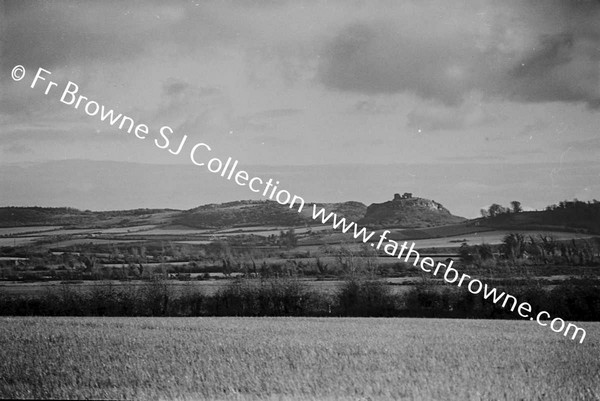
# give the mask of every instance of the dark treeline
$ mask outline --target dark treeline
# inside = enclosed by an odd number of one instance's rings
[[[262,280],[256,279],[241,279],[233,282],[225,288],[212,295],[203,294],[197,287],[192,286],[177,290],[165,281],[155,281],[142,285],[131,286],[97,285],[87,292],[69,285],[57,287],[37,296],[18,296],[0,293],[0,315],[9,316],[342,316],[368,317],[430,317],[496,319],[520,319],[518,313],[509,311],[513,302],[508,302],[506,308],[484,299],[481,294],[476,295],[455,286],[436,286],[420,285],[402,294],[393,292],[388,284],[379,280],[352,279],[345,282],[338,291],[331,294],[312,290],[300,280],[288,278]],[[519,302],[528,302],[534,307],[534,313],[544,310],[549,312],[551,316],[574,321],[600,320],[600,288],[596,285],[585,285],[580,282],[566,282],[549,290],[536,285],[516,286],[497,288],[516,297]]]

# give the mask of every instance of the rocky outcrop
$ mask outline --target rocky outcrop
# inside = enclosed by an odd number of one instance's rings
[[[396,194],[393,200],[382,203],[374,203],[367,207],[365,217],[359,221],[359,224],[368,226],[374,228],[388,228],[392,227],[403,228],[418,228],[438,226],[459,223],[467,219],[453,215],[441,204],[429,199],[414,197],[409,192],[403,195]]]

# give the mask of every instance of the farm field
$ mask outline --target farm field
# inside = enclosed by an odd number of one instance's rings
[[[488,231],[451,237],[424,239],[414,240],[417,249],[422,248],[458,247],[465,241],[468,245],[477,245],[485,243],[492,245],[496,245],[501,244],[504,237],[511,233],[520,233],[527,237],[532,236],[537,239],[541,236],[550,236],[557,240],[588,239],[594,236],[577,233],[561,232],[533,231],[522,231],[514,230],[510,231],[504,230],[502,231]]]
[[[577,233],[554,231],[539,231],[529,230],[525,231],[513,230],[490,230],[437,238],[420,237],[415,233],[411,235],[414,230],[405,230],[403,231],[398,231],[394,234],[389,234],[390,239],[394,239],[400,243],[406,241],[411,242],[415,242],[415,249],[430,248],[458,248],[464,241],[469,245],[477,245],[485,243],[492,245],[496,245],[501,244],[503,239],[507,234],[514,233],[520,233],[527,237],[532,236],[538,239],[540,235],[545,236],[550,236],[557,240],[586,239],[594,237],[593,235],[589,235]],[[315,239],[309,238],[299,243],[302,249],[307,247],[314,248],[319,246],[317,244],[325,242],[332,243],[344,242],[348,237],[340,233],[326,234],[323,239]],[[378,239],[382,231],[378,230],[372,239]],[[403,233],[400,239],[398,233]]]
[[[191,240],[189,241],[174,241],[175,243],[185,245],[207,245],[212,243],[214,241],[206,240],[199,240],[193,241],[195,240]]]
[[[141,235],[158,236],[158,235],[163,236],[173,235],[174,236],[189,235],[193,236],[206,234],[211,232],[208,230],[194,229],[172,228],[165,227],[167,228],[154,227],[149,229],[144,230],[140,230],[123,233],[123,236],[137,236]]]
[[[117,244],[136,243],[140,242],[136,240],[131,240],[119,238],[120,239],[114,240],[104,239],[88,237],[88,238],[73,239],[56,241],[57,242],[50,242],[40,245],[39,244],[39,249],[47,249],[64,248],[73,246],[94,244],[95,245],[100,245],[98,244],[107,245]],[[37,239],[44,239],[46,240],[50,237],[40,237]]]
[[[0,236],[4,236],[19,235],[23,234],[57,230],[61,228],[61,226],[27,226],[23,227],[4,227],[0,228]]]
[[[45,237],[37,236],[35,237],[8,237],[0,238],[0,247],[5,247],[20,246],[28,244],[30,244]]]
[[[44,241],[39,248],[64,248],[90,244],[101,245],[124,244],[143,241],[170,241],[184,245],[206,245],[218,238],[224,239],[240,235],[251,235],[260,237],[279,236],[282,231],[287,231],[287,227],[260,226],[238,227],[222,229],[196,229],[178,225],[145,225],[105,228],[66,228],[58,226],[41,226],[0,228],[0,246],[35,245],[36,241]],[[559,241],[575,239],[589,239],[591,235],[563,231],[517,230],[494,230],[490,228],[459,225],[449,225],[440,227],[420,229],[395,229],[388,237],[399,242],[414,241],[416,249],[457,248],[464,242],[471,246],[486,243],[492,245],[499,245],[505,236],[512,232],[519,232],[528,237],[550,236]],[[344,244],[355,249],[362,244],[348,234],[333,231],[326,225],[308,227],[299,227],[294,230],[298,238],[298,251],[306,251],[317,252],[323,244]],[[377,239],[383,231],[377,230],[373,238]]]
[[[91,281],[87,282],[68,284],[64,284],[60,281],[36,282],[30,283],[16,282],[0,283],[0,294],[24,296],[40,296],[46,294],[48,290],[58,289],[65,285],[70,289],[81,291],[91,291],[95,288],[109,285],[118,288],[129,288],[133,291],[136,287],[148,285],[148,281],[134,280],[123,282],[114,280],[110,281],[95,282]],[[169,288],[175,292],[186,290],[198,291],[208,296],[216,294],[219,290],[223,290],[231,284],[232,280],[226,279],[221,279],[217,280],[189,281],[169,280]],[[311,290],[321,293],[333,294],[343,286],[344,281],[340,280],[328,280],[318,281],[313,279],[301,280]],[[390,288],[393,293],[403,293],[409,291],[414,285],[397,285],[402,284],[407,280],[418,281],[415,279],[391,278],[387,280],[393,285]],[[211,277],[217,277],[221,273],[211,273]]]
[[[600,398],[600,323],[586,322],[587,338],[581,345],[528,321],[346,318],[0,318],[0,394],[1,398],[100,398],[121,399],[296,400],[348,399],[365,400],[413,399],[420,400],[591,400]]]
[[[152,229],[157,226],[153,225],[140,225],[136,226],[122,227],[109,228],[105,228],[98,230],[103,234],[117,234],[122,233],[139,232]]]

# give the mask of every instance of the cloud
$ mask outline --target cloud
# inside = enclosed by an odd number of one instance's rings
[[[542,132],[550,127],[550,122],[543,120],[539,119],[531,123],[525,125],[519,132],[517,136],[523,137],[527,137],[537,133]]]
[[[294,139],[283,138],[279,136],[271,135],[261,135],[250,139],[251,142],[254,143],[266,144],[278,147],[288,147],[292,145],[297,145],[298,141]]]
[[[8,127],[0,136],[3,144],[11,146],[19,146],[24,144],[59,143],[67,144],[76,142],[85,143],[125,142],[127,137],[123,135],[115,135],[114,130],[105,130],[95,129],[87,125],[74,123],[72,124],[64,124],[60,127],[53,127],[42,125],[21,126],[17,125]]]
[[[164,3],[156,1],[129,3],[116,1],[71,3],[55,2],[5,1],[2,14],[2,43],[0,65],[5,73],[16,64],[45,68],[86,66],[129,61],[146,55],[176,57],[202,54],[202,50],[213,56],[222,49],[240,53],[247,79],[261,84],[276,81],[292,84],[299,82],[317,82],[330,89],[368,94],[405,93],[451,105],[458,105],[474,90],[488,96],[523,102],[585,102],[591,107],[600,106],[600,54],[597,50],[600,42],[600,2],[551,0],[543,2],[502,1],[484,0],[475,4],[463,0],[396,3],[382,0],[367,8],[356,2],[311,3],[307,2],[234,2]]]
[[[585,102],[592,108],[600,107],[600,53],[598,49],[600,36],[595,38],[583,36],[579,36],[573,32],[541,36],[538,45],[531,53],[524,56],[516,66],[508,71],[509,96],[515,99],[530,102],[558,101],[567,102]]]
[[[469,101],[464,103],[458,107],[450,107],[440,104],[423,104],[418,106],[407,114],[407,127],[416,130],[428,131],[451,130],[456,130],[479,126],[496,121],[495,117],[483,107],[481,103]]]
[[[600,151],[600,138],[591,138],[573,141],[569,141],[565,142],[564,146],[569,149],[574,149],[578,151],[591,152],[596,152]]]
[[[348,108],[347,112],[351,114],[368,114],[372,115],[381,114],[387,114],[395,112],[397,108],[397,105],[392,103],[380,101],[373,99],[368,99],[366,100],[362,100],[355,102],[352,106]]]
[[[163,83],[161,101],[157,110],[152,111],[152,116],[147,117],[161,125],[168,125],[182,135],[192,133],[205,135],[228,131],[232,120],[232,105],[226,93],[221,89],[216,87],[200,86],[172,78]]]
[[[33,153],[33,149],[30,147],[25,145],[19,144],[13,144],[3,147],[3,152],[7,154],[22,154]]]
[[[475,162],[498,161],[505,161],[506,159],[505,157],[496,155],[486,154],[485,155],[467,156],[449,156],[441,157],[438,159],[450,162]]]
[[[273,131],[277,129],[278,125],[282,120],[286,120],[290,118],[301,114],[303,110],[290,108],[286,108],[284,109],[275,109],[267,110],[247,115],[236,117],[232,123],[233,131],[248,132],[248,131],[261,133],[262,134],[267,131]],[[268,140],[262,139],[256,139],[257,141],[270,143],[281,144],[281,141],[273,141],[271,136],[264,136]]]
[[[6,1],[5,6],[4,17],[2,66],[4,71],[18,63],[30,67],[52,68],[56,66],[79,64],[83,60],[87,61],[100,60],[104,61],[129,59],[142,53],[152,43],[147,37],[155,37],[183,18],[183,10],[176,7],[162,6],[150,3],[127,3],[111,1],[99,3],[84,2],[76,3],[41,3],[26,1]]]
[[[368,94],[410,93],[424,99],[437,101],[449,105],[459,105],[472,92],[479,92],[487,97],[529,102],[582,102],[591,107],[600,106],[600,53],[598,49],[600,45],[600,2],[570,2],[586,4],[585,8],[572,6],[560,1],[534,3],[510,1],[499,3],[485,2],[476,7],[460,2],[449,4],[438,2],[427,3],[419,7],[413,3],[403,8],[392,9],[384,16],[349,23],[329,40],[322,53],[318,73],[318,80],[327,87],[336,90]]]
[[[20,63],[27,68],[43,68],[57,70],[61,67],[73,69],[107,63],[122,63],[136,60],[162,51],[161,56],[180,57],[187,56],[202,49],[214,51],[214,45],[231,44],[247,36],[251,17],[241,17],[248,8],[241,5],[207,1],[191,3],[183,2],[164,2],[157,0],[126,2],[111,0],[99,2],[61,2],[43,3],[26,0],[7,0],[0,3],[0,33],[2,40],[0,67],[6,73],[15,65]]]
[[[417,39],[398,32],[394,23],[390,21],[382,21],[378,23],[355,23],[348,26],[327,46],[319,72],[321,81],[330,88],[369,94],[410,92],[426,99],[437,99],[449,104],[458,104],[464,95],[473,85],[471,79],[462,65],[468,54],[467,49],[458,44],[452,46],[454,51],[450,52],[445,50],[447,44],[442,41],[433,41],[426,46]]]
[[[256,118],[277,118],[293,116],[298,114],[302,111],[299,109],[286,108],[284,109],[276,109],[266,110],[262,112],[256,113],[249,117]]]
[[[24,63],[30,78],[38,65],[52,71],[52,79],[64,86],[68,79],[79,84],[82,94],[151,126],[154,136],[159,126],[170,125],[179,137],[185,134],[223,149],[265,135],[265,146],[234,148],[249,160],[262,160],[274,147],[272,138],[303,138],[308,147],[303,153],[292,143],[285,152],[278,148],[273,164],[288,160],[301,163],[317,162],[326,156],[333,163],[351,159],[352,154],[336,146],[369,137],[380,152],[368,160],[415,160],[426,151],[431,154],[473,152],[492,147],[496,153],[507,152],[507,161],[521,160],[511,150],[536,146],[548,154],[538,160],[553,158],[556,145],[568,135],[571,140],[592,137],[599,113],[592,113],[580,105],[594,106],[598,95],[598,54],[600,32],[597,2],[548,0],[543,2],[439,0],[395,2],[391,0],[314,2],[310,0],[275,2],[214,1],[164,3],[153,0],[131,3],[110,1],[89,3],[13,1],[1,2],[0,62],[4,68]],[[57,101],[58,91],[45,97],[40,90],[28,90],[28,81],[14,82],[4,73],[0,81],[0,121],[7,135],[19,127],[25,146],[43,135],[31,125],[40,122],[73,135],[111,129],[102,123]],[[59,144],[78,143],[72,154],[101,154],[97,141],[86,147],[75,138],[55,133],[57,158],[65,155]],[[552,126],[539,130],[548,137],[529,142],[516,136],[526,124],[537,119],[548,120]],[[407,128],[425,131],[454,131],[433,150],[426,135],[404,135]],[[483,138],[508,137],[502,144],[470,140],[478,132]],[[523,105],[551,101],[561,104]],[[459,145],[470,142],[467,151]]]

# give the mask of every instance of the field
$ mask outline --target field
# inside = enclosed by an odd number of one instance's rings
[[[27,226],[25,227],[15,227],[3,228],[5,227],[0,228],[0,236],[7,236],[24,234],[40,232],[47,231],[52,231],[62,228],[59,226]]]
[[[44,241],[40,248],[62,248],[86,244],[123,244],[144,241],[172,241],[179,244],[204,245],[218,239],[227,239],[241,235],[251,235],[259,237],[277,236],[290,227],[258,226],[217,229],[198,229],[177,225],[146,225],[105,228],[69,228],[58,226],[41,226],[0,228],[0,246],[9,246],[32,245],[39,241]],[[484,227],[468,226],[463,224],[419,229],[394,229],[388,238],[400,241],[415,241],[417,249],[457,248],[464,242],[473,245],[485,243],[490,244],[500,244],[504,236],[511,232],[520,232],[527,236],[551,236],[557,240],[565,240],[590,238],[591,235],[570,232],[547,230],[497,230]],[[349,236],[333,230],[324,224],[310,227],[296,227],[295,232],[298,237],[298,251],[315,251],[325,243],[351,243],[356,241]],[[376,235],[381,234],[382,230],[377,230]]]
[[[148,281],[134,280],[123,282],[113,280],[97,282],[97,281],[78,282],[67,284],[61,281],[35,282],[24,283],[22,282],[0,283],[0,294],[35,297],[44,295],[50,291],[59,291],[66,286],[70,289],[85,292],[89,292],[95,289],[110,286],[116,289],[122,288],[132,293],[137,287],[148,285]],[[234,281],[230,279],[222,279],[222,274],[218,273],[209,274],[212,278],[219,277],[218,280],[189,281],[171,280],[168,281],[169,289],[176,293],[180,293],[187,290],[191,292],[199,292],[205,295],[214,295],[220,290],[224,290]],[[306,285],[309,290],[327,294],[333,294],[343,286],[344,280],[325,280],[305,279],[300,281]],[[386,281],[392,284],[390,287],[392,293],[404,293],[415,287],[407,283],[413,284],[418,280],[408,278],[390,278]]]
[[[591,400],[600,398],[600,323],[586,322],[587,338],[582,345],[531,322],[471,320],[403,319],[235,318],[1,318],[0,326],[0,397],[28,398],[195,399],[243,400],[248,399],[333,399],[518,400]]]

